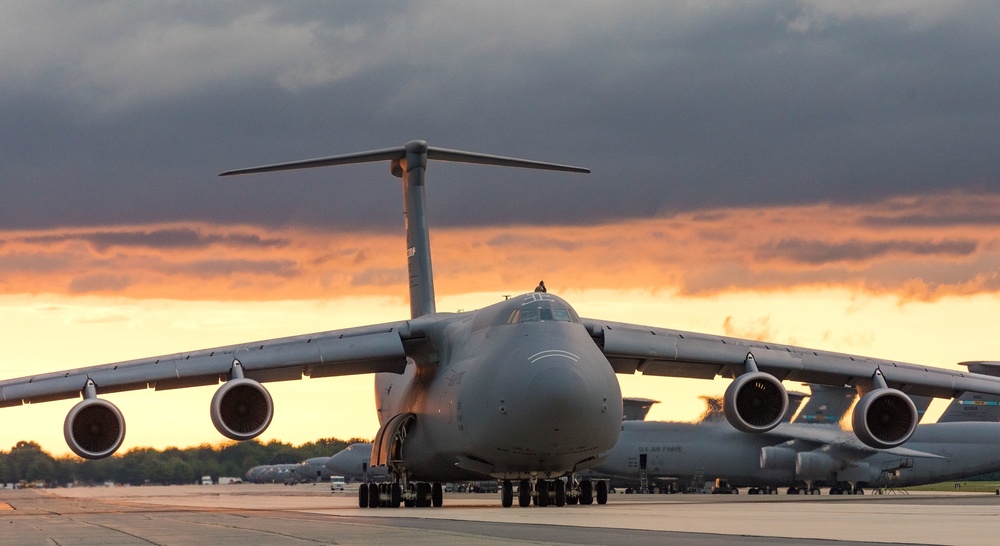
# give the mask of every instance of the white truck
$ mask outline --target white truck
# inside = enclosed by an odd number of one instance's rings
[[[345,480],[344,476],[330,476],[330,487],[331,491],[345,491]]]

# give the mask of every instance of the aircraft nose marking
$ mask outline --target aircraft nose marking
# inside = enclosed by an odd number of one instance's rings
[[[554,357],[559,357],[566,358],[574,362],[578,362],[581,358],[576,355],[567,351],[559,350],[546,350],[534,354],[528,357],[529,363],[534,363],[545,358]]]

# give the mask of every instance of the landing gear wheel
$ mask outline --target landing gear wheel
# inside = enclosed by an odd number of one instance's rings
[[[390,484],[389,502],[388,507],[393,508],[399,508],[402,498],[400,485],[397,483]]]
[[[536,490],[537,494],[536,499],[536,505],[540,507],[544,507],[549,504],[548,489],[548,482],[544,480],[539,480],[536,485]]]
[[[568,495],[566,499],[566,504],[570,505],[574,505],[578,504],[579,500],[580,499],[576,496],[572,495]]]
[[[566,484],[562,479],[558,479],[554,481],[555,489],[555,504],[557,507],[561,507],[565,506],[567,498],[566,497]]]
[[[501,487],[501,499],[503,508],[508,508],[512,506],[513,502],[513,488],[512,484],[510,480],[503,480]]]
[[[440,482],[434,482],[432,486],[432,507],[441,507],[443,503],[443,490],[442,486]]]
[[[608,492],[608,481],[601,480],[596,483],[596,498],[598,505],[603,505],[607,504]]]
[[[581,505],[589,505],[593,504],[593,483],[589,480],[583,480],[580,485],[581,485],[581,489],[580,502]]]
[[[421,482],[416,484],[416,489],[417,497],[415,501],[415,506],[419,508],[429,507],[431,503],[430,495],[431,495],[430,483]]]
[[[532,498],[531,493],[531,489],[529,480],[521,480],[519,484],[518,491],[518,503],[520,507],[525,507],[529,506]]]
[[[362,484],[359,487],[358,494],[359,508],[368,508],[368,484]]]
[[[403,501],[403,505],[408,508],[411,508],[415,506],[415,501],[412,497],[415,496],[415,491],[413,483],[407,485],[407,490],[410,494],[411,498],[406,499]]]
[[[375,508],[379,507],[380,501],[379,488],[379,484],[369,484],[368,489],[368,508]]]

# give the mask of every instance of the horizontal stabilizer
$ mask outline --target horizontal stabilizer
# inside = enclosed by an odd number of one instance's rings
[[[232,170],[221,173],[220,176],[258,173],[372,162],[401,160],[406,157],[407,152],[418,154],[426,153],[426,158],[444,161],[523,168],[583,173],[590,173],[589,169],[580,167],[471,152],[431,147],[423,141],[412,141],[403,146],[318,158]]]

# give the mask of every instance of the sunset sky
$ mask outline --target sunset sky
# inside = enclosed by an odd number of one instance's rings
[[[431,162],[427,190],[439,311],[470,310],[533,288],[539,279],[589,317],[746,337],[941,366],[974,359],[1000,359],[1000,102],[1000,9],[994,2],[859,2],[525,3],[518,7],[459,2],[337,3],[257,2],[230,3],[8,2],[0,5],[0,339],[0,378],[404,318],[408,313],[400,187],[385,163],[219,179],[226,169],[400,145],[416,138],[437,146],[586,166],[589,176]],[[372,437],[377,430],[371,375],[268,384],[276,403],[275,420],[262,438],[300,443],[322,437]],[[223,441],[207,417],[213,388],[109,394],[128,421],[124,450],[137,446],[184,446]],[[55,455],[67,453],[61,426],[73,400],[0,410],[0,450],[33,439]],[[692,419],[702,411],[698,395],[722,392],[728,382],[622,376],[623,393],[661,400],[650,419]]]

